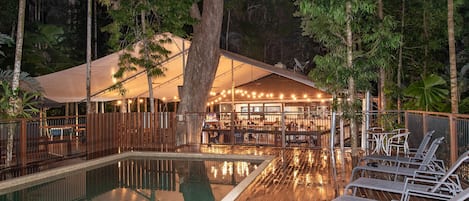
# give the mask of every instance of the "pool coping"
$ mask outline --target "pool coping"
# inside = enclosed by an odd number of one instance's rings
[[[231,160],[247,160],[262,161],[262,163],[250,174],[232,189],[221,201],[228,201],[235,200],[254,180],[271,162],[276,156],[265,155],[261,156],[257,155],[247,155],[225,154],[194,153],[178,152],[150,152],[132,151],[112,155],[96,159],[89,160],[82,163],[66,166],[56,168],[7,180],[0,182],[0,195],[15,191],[58,179],[76,171],[81,171],[101,167],[114,162],[131,158],[146,157],[171,158],[184,159],[202,159]]]

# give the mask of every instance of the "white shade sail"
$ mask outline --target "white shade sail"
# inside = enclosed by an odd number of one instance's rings
[[[125,98],[148,97],[148,86],[146,74],[143,68],[138,68],[137,71],[126,73],[123,79],[117,79],[113,78],[113,74],[118,70],[119,54],[122,52],[117,52],[93,61],[91,65],[91,101],[110,101]],[[216,75],[212,88],[212,92],[221,92],[219,91],[230,89],[232,84],[232,69],[234,72],[234,82],[237,87],[273,73],[291,79],[309,86],[314,87],[314,83],[309,80],[306,76],[254,60],[246,57],[222,50]],[[153,79],[153,89],[155,98],[167,101],[178,101],[178,86],[183,85],[183,74],[184,62],[186,62],[188,50],[190,46],[190,41],[184,39],[170,34],[165,34],[171,38],[171,43],[164,44],[165,48],[171,51],[169,58],[160,64],[165,70],[164,75]],[[86,100],[86,63],[78,66],[61,71],[37,77],[36,78],[40,83],[44,90],[44,96],[48,99],[61,103],[72,102],[80,102]],[[117,90],[110,90],[114,84],[121,82],[126,91],[123,97]],[[137,47],[134,54],[138,51]]]

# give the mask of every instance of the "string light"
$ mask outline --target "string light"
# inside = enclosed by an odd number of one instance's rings
[[[224,89],[220,92],[216,92],[212,91],[210,93],[211,96],[219,96],[213,99],[216,103],[224,101],[228,101],[230,100],[226,99],[228,97],[231,97],[226,95],[233,93],[238,94],[242,97],[244,97],[252,99],[263,99],[261,98],[270,99],[275,99],[274,93],[268,93],[255,91],[251,91],[239,89],[229,90]],[[317,101],[323,103],[327,100],[325,99],[321,99],[323,94],[319,93],[315,95],[311,94],[304,93],[298,97],[297,94],[291,94],[290,97],[292,101],[299,101],[310,102]],[[282,93],[278,93],[278,99],[280,100],[284,100],[286,96]],[[310,97],[314,97],[316,95],[317,99],[313,99]],[[215,104],[213,102],[209,104]]]

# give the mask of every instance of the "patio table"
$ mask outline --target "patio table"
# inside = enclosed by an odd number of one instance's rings
[[[372,138],[376,141],[375,146],[372,152],[372,154],[383,154],[387,153],[386,143],[386,139],[390,136],[394,135],[396,133],[392,131],[369,131],[368,134],[372,135]]]

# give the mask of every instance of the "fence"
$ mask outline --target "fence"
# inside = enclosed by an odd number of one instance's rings
[[[146,150],[155,151],[171,151],[175,149],[175,136],[174,132],[175,126],[175,114],[166,112],[158,113],[149,113],[144,112],[140,113],[117,113],[89,114],[87,117],[88,121],[86,127],[88,135],[86,138],[87,144],[87,158],[90,159],[126,151],[142,151]]]
[[[438,158],[449,158],[451,163],[455,162],[459,155],[469,149],[469,115],[454,114],[446,113],[433,112],[411,111],[406,111],[405,115],[406,117],[406,125],[411,132],[422,135],[428,131],[432,130],[436,131],[434,135],[438,137],[443,136],[446,142],[440,149],[438,152]]]
[[[172,151],[176,149],[175,132],[176,122],[175,113],[117,113],[91,114],[87,116],[74,116],[64,117],[21,119],[16,121],[0,122],[0,180],[6,176],[2,173],[7,171],[14,176],[21,175],[38,171],[40,165],[53,161],[86,155],[88,159],[94,158],[125,151],[140,150],[163,151]],[[240,112],[236,113],[200,113],[195,115],[206,120],[201,133],[186,133],[184,142],[190,143],[240,145],[261,145],[283,147],[291,146],[298,147],[320,148],[329,147],[331,120],[329,116],[317,116],[305,113],[247,113]],[[366,126],[397,127],[407,127],[411,133],[409,140],[410,146],[417,147],[427,130],[436,130],[435,137],[444,136],[447,142],[438,150],[438,158],[446,159],[447,164],[451,163],[463,152],[469,148],[469,115],[414,111],[387,111],[383,113],[372,111],[365,114],[359,114],[359,120],[362,124],[360,137],[366,135]],[[348,138],[350,134],[347,121],[341,123],[338,117],[335,126],[343,129],[336,132],[335,144],[339,143],[341,135],[343,140]],[[13,133],[13,145],[11,166],[6,167],[8,133]],[[469,173],[469,166],[465,166],[466,172]],[[191,125],[198,128],[203,125]]]
[[[8,177],[14,177],[38,171],[40,166],[52,161],[56,161],[74,157],[79,157],[85,153],[84,142],[80,140],[84,133],[84,124],[79,123],[86,121],[84,116],[72,117],[48,118],[41,119],[37,118],[14,120],[16,121],[4,121],[0,122],[0,181]],[[7,157],[8,153],[7,147],[10,142],[12,146],[11,154],[12,158],[8,165]]]

